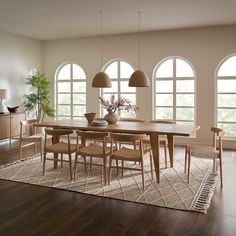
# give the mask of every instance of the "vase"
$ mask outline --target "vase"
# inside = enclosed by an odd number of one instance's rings
[[[114,112],[110,111],[107,112],[109,113],[105,115],[104,118],[109,124],[114,124],[120,119],[119,115]]]

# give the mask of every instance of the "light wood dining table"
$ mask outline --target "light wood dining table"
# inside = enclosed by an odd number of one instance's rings
[[[159,153],[160,149],[159,140],[159,135],[166,135],[168,140],[168,145],[171,168],[174,166],[174,136],[178,136],[193,137],[195,136],[197,131],[200,127],[196,125],[169,124],[151,123],[127,122],[123,121],[119,121],[115,124],[109,124],[105,126],[95,126],[89,125],[86,119],[75,119],[73,120],[69,119],[64,120],[57,120],[40,123],[36,124],[36,126],[43,127],[48,127],[56,129],[61,128],[77,129],[81,130],[90,131],[105,131],[109,132],[130,133],[145,133],[150,135],[150,139],[153,156],[154,165],[155,167],[156,179],[157,183],[160,183],[160,160]],[[55,160],[54,165],[56,169],[57,163]]]

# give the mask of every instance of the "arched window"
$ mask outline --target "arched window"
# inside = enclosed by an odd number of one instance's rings
[[[79,65],[70,63],[69,64],[65,64],[59,68],[56,74],[55,85],[55,99],[56,115],[56,119],[70,119],[84,117],[84,113],[86,113],[86,77],[83,69]]]
[[[101,96],[107,99],[110,99],[113,93],[115,95],[115,99],[117,99],[121,97],[124,97],[128,99],[132,102],[132,104],[136,105],[136,88],[128,86],[129,79],[132,74],[134,70],[131,65],[126,62],[122,60],[115,60],[110,63],[105,67],[104,71],[108,74],[111,79],[112,83],[112,87],[110,88],[105,88],[101,90]],[[122,117],[136,117],[136,114],[131,112],[123,111],[119,111],[119,115]],[[106,113],[106,110],[101,107],[101,114],[103,117]]]
[[[230,137],[236,137],[236,55],[228,57],[221,62],[217,72],[216,97],[217,102],[216,103],[216,118],[217,126],[225,130],[225,136]]]
[[[160,62],[156,67],[154,71],[154,78],[155,82],[154,93],[154,119],[169,119],[175,121],[176,123],[189,124],[195,124],[195,74],[193,69],[189,62],[182,58],[178,57],[168,57]]]

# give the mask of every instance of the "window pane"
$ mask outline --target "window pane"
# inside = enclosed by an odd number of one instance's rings
[[[86,82],[73,82],[73,92],[86,92]]]
[[[59,94],[61,92],[70,92],[70,82],[58,82],[58,90]]]
[[[116,81],[112,81],[112,87],[110,88],[104,88],[103,91],[105,93],[117,93],[118,91],[118,82]]]
[[[86,112],[86,107],[84,106],[73,106],[73,116],[84,116],[84,115]]]
[[[173,106],[173,95],[171,94],[156,94],[156,105],[159,106]]]
[[[190,65],[185,61],[181,59],[176,59],[176,77],[194,77],[194,74],[192,69]]]
[[[179,106],[194,106],[194,95],[192,94],[177,94],[176,97],[176,105]]]
[[[217,127],[218,125],[218,127],[223,129],[225,132],[225,136],[230,137],[235,137],[236,135],[236,124],[232,124],[218,123]]]
[[[192,108],[176,108],[176,120],[192,120],[193,122],[194,118],[194,109]]]
[[[120,64],[120,78],[130,78],[131,76],[134,71],[133,69],[128,63],[121,61]]]
[[[173,81],[160,81],[156,80],[156,92],[173,92]]]
[[[135,87],[129,87],[128,85],[129,81],[121,81],[120,84],[120,91],[123,92],[134,92],[135,94],[136,90]]]
[[[113,94],[107,94],[103,94],[103,98],[109,101],[110,101]],[[117,94],[114,94],[115,96],[115,100],[117,100],[118,96]]]
[[[159,119],[171,119],[172,121],[173,117],[173,110],[172,106],[171,108],[168,108],[156,107],[156,118]]]
[[[58,104],[70,104],[71,102],[71,95],[69,94],[58,94]]]
[[[234,80],[218,80],[217,83],[217,88],[218,92],[229,93],[231,92],[236,93],[236,79]]]
[[[236,109],[218,109],[217,113],[218,119],[218,123],[219,121],[230,122],[236,122]]]
[[[86,94],[73,94],[73,104],[86,104]]]
[[[180,92],[194,92],[194,80],[177,80],[176,83],[176,89],[177,93]]]
[[[124,111],[120,111],[120,116],[123,118],[136,118],[136,113],[132,112]]]
[[[218,76],[236,76],[236,56],[232,56],[234,57],[231,57],[224,62],[221,66],[218,72]]]
[[[118,62],[114,62],[108,66],[105,71],[109,76],[111,79],[114,78],[118,78]]]
[[[83,70],[79,65],[73,64],[73,79],[85,79],[86,78],[85,74]]]
[[[218,95],[218,107],[236,107],[236,93],[235,95],[219,94]]]
[[[176,124],[187,125],[194,125],[194,122],[190,121],[176,121]]]
[[[65,115],[66,116],[70,116],[70,114],[71,110],[70,105],[58,105],[58,115],[61,116]]]
[[[134,94],[120,94],[120,96],[130,100],[132,104],[134,104],[135,106],[136,102],[136,95]]]
[[[156,72],[156,78],[160,78],[173,77],[173,59],[169,59],[165,61],[164,61],[159,67]]]
[[[63,66],[60,70],[58,74],[58,80],[64,80],[71,79],[71,74],[70,67],[71,69],[70,64],[66,64],[68,65]]]

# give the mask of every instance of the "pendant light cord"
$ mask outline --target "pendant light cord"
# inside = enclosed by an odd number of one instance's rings
[[[103,52],[103,24],[102,26],[103,22],[103,13],[101,9],[100,12],[100,24],[101,22],[100,28],[101,26],[100,30],[101,36],[100,34],[101,38],[101,54],[100,52],[101,56],[100,60],[101,62],[101,72],[102,70],[102,66]]]
[[[138,69],[140,69],[140,17],[141,13],[139,9],[138,14],[138,18],[139,22],[138,20],[139,23],[138,28],[139,26],[138,39]]]

